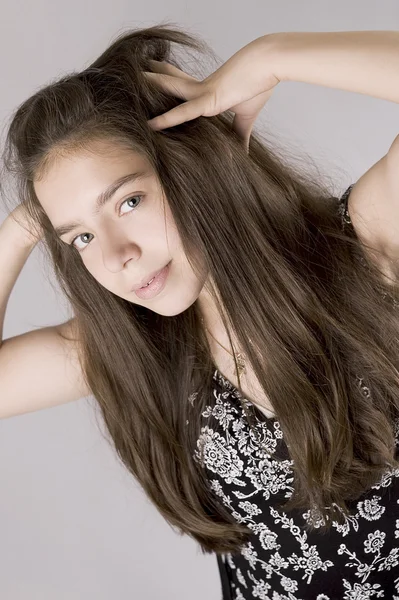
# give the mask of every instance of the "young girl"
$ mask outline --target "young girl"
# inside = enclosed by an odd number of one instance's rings
[[[124,33],[87,69],[67,75],[40,90],[15,110],[6,141],[2,183],[9,172],[15,174],[20,202],[0,227],[0,301],[2,325],[9,294],[32,248],[43,237],[59,283],[71,305],[74,317],[65,323],[3,340],[0,350],[0,416],[8,417],[94,394],[117,454],[173,528],[197,540],[203,552],[216,552],[225,598],[317,599],[399,597],[399,465],[396,453],[399,435],[398,202],[399,137],[384,157],[338,198],[326,184],[294,166],[252,132],[254,121],[279,81],[302,81],[364,93],[399,103],[399,32],[282,33],[262,36],[244,47],[202,82],[182,71],[172,52],[172,43],[205,53],[206,45],[178,29],[163,25]]]

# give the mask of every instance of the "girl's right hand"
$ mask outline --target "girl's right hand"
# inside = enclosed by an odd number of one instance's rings
[[[7,218],[13,219],[19,226],[23,235],[23,242],[33,246],[35,245],[43,238],[44,234],[41,228],[38,231],[38,225],[32,221],[27,212],[25,206],[21,203],[11,212]]]

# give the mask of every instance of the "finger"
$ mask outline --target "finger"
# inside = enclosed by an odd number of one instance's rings
[[[161,73],[144,72],[144,74],[149,80],[154,82],[156,85],[160,85],[167,93],[185,100],[189,100],[193,98],[198,94],[197,87],[201,83],[196,80],[192,81]]]
[[[159,116],[147,121],[151,128],[155,130],[160,130],[175,126],[187,121],[190,121],[198,117],[203,115],[204,107],[203,98],[199,97],[182,104]]]
[[[186,73],[175,66],[165,61],[157,61],[150,59],[149,61],[154,71],[158,73],[162,73],[189,80],[190,81],[199,81],[199,80]]]

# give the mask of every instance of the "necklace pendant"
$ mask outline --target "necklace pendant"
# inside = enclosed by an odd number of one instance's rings
[[[240,353],[237,353],[236,355],[237,367],[238,371],[238,375],[240,376],[246,373],[246,368],[244,355]]]

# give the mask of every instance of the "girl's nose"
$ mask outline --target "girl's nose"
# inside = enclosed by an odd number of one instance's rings
[[[104,264],[105,268],[111,272],[118,272],[122,270],[127,262],[132,259],[137,260],[141,253],[137,244],[123,236],[123,233],[115,231],[112,233],[109,227],[105,235],[104,233],[100,242]]]

